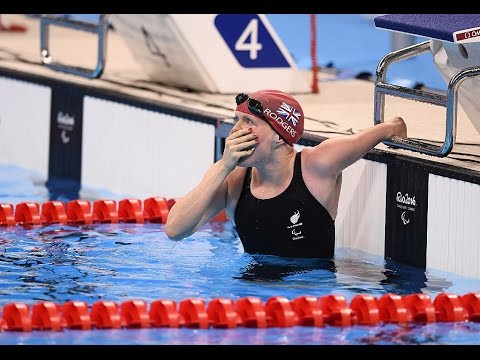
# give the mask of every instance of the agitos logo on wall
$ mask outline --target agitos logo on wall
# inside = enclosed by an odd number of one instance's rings
[[[428,191],[428,173],[420,168],[413,167],[405,162],[397,162],[394,164],[389,164],[387,170],[386,218],[385,229],[385,256],[398,261],[408,264],[421,267],[425,267],[426,263],[427,219]]]
[[[61,111],[59,111],[57,115],[57,127],[61,130],[60,137],[61,140],[63,144],[67,144],[70,140],[68,133],[74,131],[75,123],[75,118],[67,113],[65,113]]]
[[[51,110],[50,141],[49,170],[49,181],[56,178],[67,179],[80,182],[81,178],[82,129],[83,107],[83,100],[84,94],[81,90],[74,87],[66,86],[57,86],[52,87]]]
[[[415,198],[415,196],[411,197],[407,194],[403,195],[399,190],[396,195],[397,208],[398,208],[404,211],[401,214],[400,218],[405,226],[409,224],[411,216],[408,215],[408,212],[415,212],[415,207],[417,206]]]

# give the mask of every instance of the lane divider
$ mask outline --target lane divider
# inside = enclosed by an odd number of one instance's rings
[[[146,222],[165,224],[171,207],[175,204],[177,199],[167,199],[164,197],[150,197],[143,201],[139,199],[123,199],[118,202],[118,207],[116,201],[112,200],[97,200],[93,202],[93,207],[90,201],[82,200],[72,200],[66,203],[54,200],[46,202],[41,205],[35,202],[23,202],[19,203],[15,206],[11,204],[0,204],[0,226],[30,225],[69,224],[74,224],[78,225],[98,223],[133,223],[142,224]],[[223,210],[210,221],[214,222],[224,222],[228,220],[225,209]]]
[[[263,304],[261,299],[256,297],[246,297],[235,301],[224,298],[213,299],[208,304],[202,299],[195,298],[182,300],[177,308],[175,300],[154,300],[147,311],[147,303],[142,300],[131,300],[118,304],[112,301],[98,301],[91,306],[81,301],[70,301],[61,305],[51,302],[39,302],[34,304],[30,314],[30,306],[23,303],[10,303],[3,306],[0,329],[8,331],[21,331],[44,330],[60,331],[64,328],[84,330],[157,327],[218,328],[252,327],[257,328],[303,326],[321,327],[326,326],[376,325],[386,323],[404,324],[409,322],[422,323],[471,321],[480,323],[480,293],[472,293],[461,296],[447,293],[438,294],[433,302],[428,294],[413,294],[402,296],[394,294],[386,294],[377,299],[371,295],[361,294],[354,296],[349,305],[343,295],[329,295],[319,298],[311,296],[300,296],[290,301],[282,296],[271,297]],[[85,200],[73,200],[66,203],[53,200],[40,205],[34,202],[23,202],[16,205],[0,204],[0,226],[59,224],[126,223],[166,223],[169,211],[177,199],[167,199],[163,197],[150,197],[142,201],[138,199],[122,199],[118,204],[113,200],[97,200],[92,204]],[[229,220],[223,210],[211,220],[223,222]]]
[[[422,324],[438,322],[480,322],[480,293],[471,292],[462,296],[446,293],[439,293],[433,302],[428,294],[413,294],[402,296],[394,294],[386,294],[378,298],[364,294],[354,296],[349,305],[343,295],[327,295],[319,298],[312,296],[300,296],[292,300],[279,296],[270,297],[264,304],[260,298],[250,296],[235,300],[224,298],[215,298],[207,302],[200,298],[190,298],[180,301],[177,307],[176,301],[161,299],[153,301],[149,306],[144,300],[128,300],[119,304],[106,300],[97,301],[91,307],[84,301],[69,301],[61,305],[48,301],[36,302],[30,311],[30,305],[17,302],[4,305],[0,322],[0,330],[30,332],[34,330],[45,331],[60,331],[64,329],[90,330],[95,329],[181,328],[204,329],[218,328],[231,329],[239,327],[258,328],[309,326],[314,327],[368,325],[373,326],[391,323],[401,324],[411,322]]]

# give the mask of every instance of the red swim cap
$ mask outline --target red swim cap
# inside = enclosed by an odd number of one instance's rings
[[[291,96],[283,92],[276,90],[261,90],[259,91],[247,94],[249,99],[245,95],[242,101],[237,105],[236,110],[240,112],[255,116],[260,119],[268,121],[273,128],[288,144],[292,145],[298,141],[303,134],[304,128],[304,116],[303,111],[298,101]],[[256,105],[250,100],[257,100],[261,105],[260,109],[263,115],[263,117],[251,110],[248,105]],[[239,94],[237,101],[243,98]]]

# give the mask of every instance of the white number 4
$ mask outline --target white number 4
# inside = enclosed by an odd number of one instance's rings
[[[254,61],[257,57],[257,52],[262,49],[262,44],[258,42],[258,19],[252,19],[247,26],[243,32],[240,36],[235,44],[235,50],[240,51],[250,51],[250,59]],[[250,42],[246,42],[249,37],[250,35]]]

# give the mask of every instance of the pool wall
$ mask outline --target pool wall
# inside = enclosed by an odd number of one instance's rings
[[[161,194],[173,198],[181,196],[197,183],[215,159],[215,130],[218,119],[194,114],[131,99],[110,93],[65,82],[19,74],[6,74],[0,70],[0,150],[0,162],[18,165],[37,172],[48,181],[59,179],[76,181],[87,187],[108,189],[113,192],[139,197],[147,197],[151,194]]]
[[[114,91],[0,67],[0,162],[18,165],[39,173],[47,183],[57,179],[66,179],[79,183],[82,187],[103,188],[126,195],[139,198],[158,196],[169,198],[181,197],[199,181],[208,167],[221,155],[222,141],[227,136],[229,127],[220,116],[211,116],[183,107]],[[343,185],[336,222],[336,246],[356,248],[378,255],[384,255],[400,262],[424,268],[431,268],[476,278],[480,278],[478,236],[479,230],[480,178],[476,172],[432,163],[426,160],[374,150],[360,161],[344,170]],[[307,134],[296,148],[318,144],[323,139]]]

